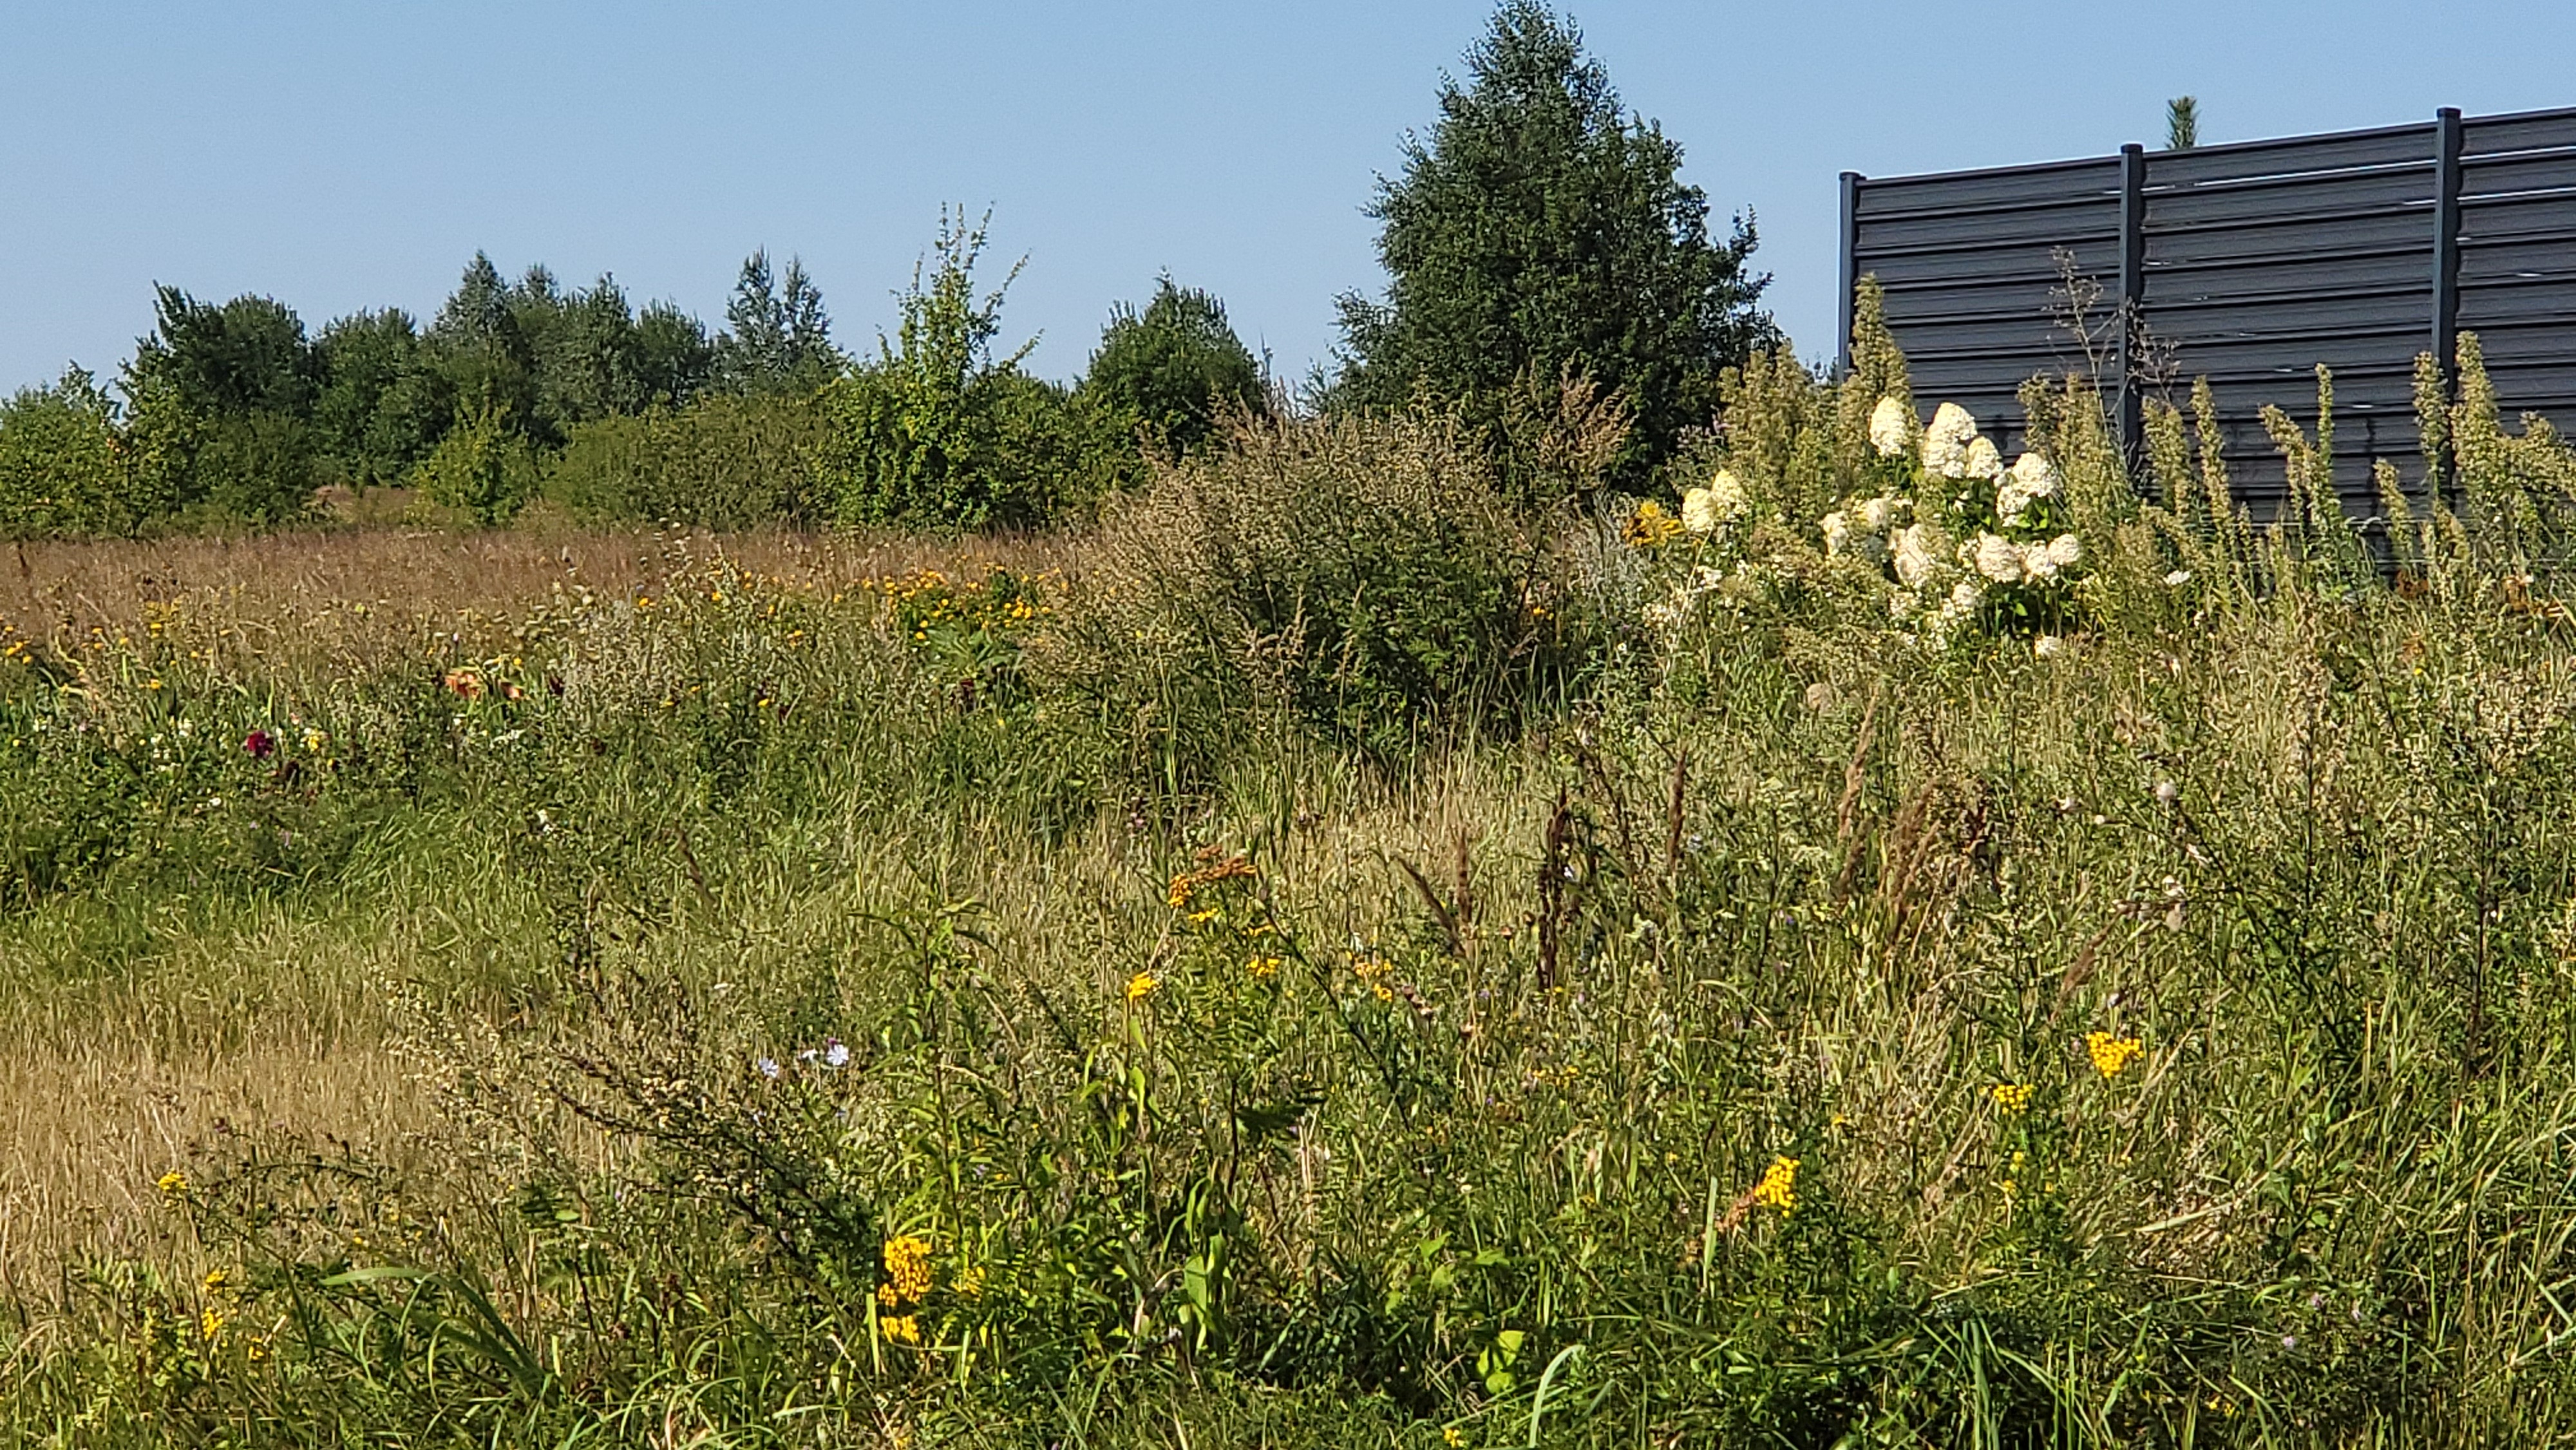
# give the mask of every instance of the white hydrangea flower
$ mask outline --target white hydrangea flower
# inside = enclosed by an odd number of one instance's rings
[[[1896,397],[1888,396],[1879,400],[1870,418],[1869,431],[1872,444],[1882,456],[1899,457],[1906,451],[1908,436],[1915,421],[1910,409]]]
[[[2082,561],[2082,547],[2079,538],[2069,532],[2052,539],[2048,546],[2050,560],[2059,568],[2070,567]]]
[[[1869,532],[1883,534],[1890,529],[1901,501],[1891,496],[1881,496],[1861,501],[1855,507],[1858,523]]]
[[[2047,543],[2036,542],[2020,546],[2021,569],[2025,578],[2034,583],[2047,583],[2056,579],[2058,570]]]
[[[1989,481],[2000,479],[2006,471],[1999,450],[1989,439],[1979,436],[1971,439],[1965,450],[1964,467],[1966,476]]]
[[[1901,581],[1912,591],[1937,583],[1946,571],[1938,555],[1935,535],[1930,525],[1919,523],[1896,532],[1892,539],[1894,567]]]
[[[1751,515],[1751,498],[1741,483],[1730,471],[1720,470],[1706,487],[1690,489],[1683,496],[1681,517],[1686,528],[1695,535],[1714,536]]]
[[[1962,550],[1977,573],[1998,584],[2018,583],[2024,575],[2025,555],[2022,549],[2010,541],[1990,533],[1982,533]]]
[[[1955,403],[1945,402],[1938,409],[1924,436],[1921,456],[1927,474],[1957,480],[1966,476],[1969,444],[1978,436],[1976,423],[1972,415]]]
[[[1830,555],[1843,555],[1848,553],[1853,531],[1849,520],[1843,511],[1837,510],[1824,515],[1819,524],[1825,541],[1826,552]]]
[[[2025,451],[2014,464],[1998,489],[1996,504],[1998,515],[2008,525],[2019,523],[2033,501],[2055,495],[2061,482],[2056,470],[2044,457]]]

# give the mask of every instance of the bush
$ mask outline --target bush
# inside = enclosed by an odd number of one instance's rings
[[[1140,312],[1122,304],[1114,314],[1092,359],[1081,389],[1114,416],[1128,422],[1156,446],[1183,453],[1206,445],[1228,414],[1266,412],[1261,367],[1230,326],[1222,304],[1212,293],[1179,287],[1167,275],[1160,280],[1154,299]]]
[[[546,498],[589,520],[675,522],[731,529],[772,521],[808,523],[823,511],[813,478],[811,453],[822,438],[823,414],[811,398],[714,395],[681,409],[599,419],[573,427],[564,450],[547,467],[543,488]]]
[[[506,521],[533,492],[537,465],[528,444],[508,423],[506,408],[487,408],[470,417],[461,417],[413,472],[414,485],[433,503],[468,513],[476,523],[488,526]]]
[[[114,404],[89,375],[74,368],[54,387],[22,390],[0,407],[0,537],[17,538],[124,533],[136,525],[119,460]]]
[[[961,217],[943,220],[927,287],[919,273],[904,296],[897,340],[880,343],[880,358],[826,387],[822,401],[830,423],[814,463],[843,523],[976,528],[1033,524],[1098,497],[1131,449],[1108,417],[1087,401],[1019,370],[1028,347],[997,361],[992,353],[1004,287],[978,299],[972,273],[986,240],[981,224],[970,227]]]
[[[1244,710],[1285,708],[1296,718],[1381,755],[1400,754],[1454,726],[1509,720],[1580,673],[1590,646],[1564,555],[1547,542],[1548,532],[1508,507],[1489,466],[1450,423],[1413,415],[1391,420],[1290,421],[1249,426],[1212,453],[1164,470],[1145,491],[1110,512],[1056,662],[1096,696],[1160,721],[1158,729],[1230,733]]]

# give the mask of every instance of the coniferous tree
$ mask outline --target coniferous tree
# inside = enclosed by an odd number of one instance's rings
[[[727,309],[727,330],[715,342],[716,371],[729,391],[746,394],[808,393],[841,372],[847,361],[831,340],[822,294],[796,258],[791,258],[782,279],[773,274],[765,248],[746,259]]]
[[[1657,125],[1625,111],[1602,66],[1585,54],[1578,29],[1534,0],[1506,0],[1469,56],[1467,82],[1444,81],[1431,133],[1407,141],[1402,175],[1382,182],[1371,213],[1383,223],[1378,248],[1390,281],[1383,301],[1348,293],[1341,300],[1345,363],[1326,400],[1362,406],[1401,406],[1420,391],[1457,404],[1471,420],[1499,431],[1512,411],[1512,393],[1578,373],[1621,397],[1635,419],[1635,439],[1622,469],[1630,479],[1668,454],[1686,429],[1708,423],[1716,410],[1718,373],[1777,336],[1757,301],[1767,281],[1746,269],[1756,239],[1748,217],[1721,243],[1710,238],[1705,194],[1679,179],[1682,151]]]

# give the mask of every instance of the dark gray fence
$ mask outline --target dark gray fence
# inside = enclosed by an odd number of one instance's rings
[[[2339,485],[2357,502],[2370,496],[2371,462],[2389,457],[2411,485],[2421,477],[2411,388],[2415,358],[2428,350],[2449,363],[2458,331],[2476,331],[2508,420],[2525,410],[2576,420],[2576,109],[2466,119],[2445,109],[2431,123],[2172,151],[2128,147],[2113,157],[1890,179],[1843,175],[1843,360],[1848,361],[1853,283],[1875,275],[1921,401],[1957,400],[2011,444],[2021,429],[2016,389],[2031,376],[2091,368],[2113,394],[2133,444],[2141,398],[2164,391],[2183,404],[2192,378],[2206,376],[2217,394],[2238,489],[2262,513],[2281,494],[2284,473],[2257,416],[2263,403],[2279,404],[2312,428],[2317,364],[2335,374]],[[2089,357],[2068,323],[2060,256],[2100,290],[2098,357]],[[2147,339],[2116,323],[2124,307]]]

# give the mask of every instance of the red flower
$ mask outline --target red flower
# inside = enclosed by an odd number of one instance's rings
[[[277,746],[276,738],[266,729],[254,729],[243,740],[243,749],[255,759],[265,760],[275,753]]]

